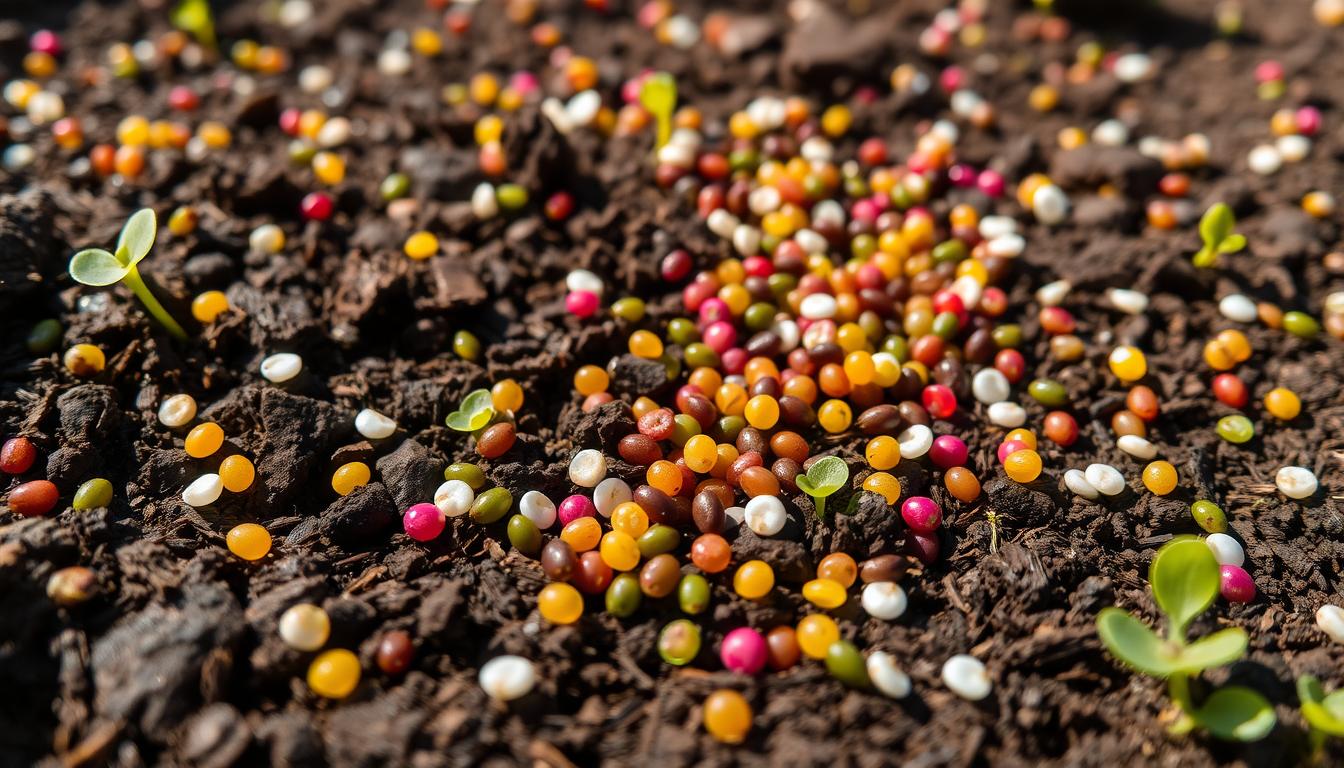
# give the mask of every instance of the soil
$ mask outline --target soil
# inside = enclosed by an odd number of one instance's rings
[[[804,604],[798,589],[824,554],[842,550],[859,557],[897,550],[904,535],[895,514],[869,505],[817,522],[805,497],[791,500],[792,525],[776,540],[736,533],[735,562],[757,554],[776,564],[781,587],[764,603],[745,602],[716,578],[705,653],[688,669],[661,664],[652,640],[677,606],[651,601],[625,621],[591,609],[574,627],[548,627],[534,609],[544,576],[536,562],[510,549],[502,524],[482,527],[459,517],[438,541],[420,545],[400,533],[399,510],[429,497],[446,462],[476,458],[468,441],[442,422],[468,390],[511,376],[527,391],[516,447],[487,467],[494,483],[561,496],[571,492],[565,465],[578,448],[614,449],[633,421],[623,402],[583,414],[568,382],[575,368],[623,353],[628,324],[574,319],[563,311],[564,274],[578,266],[596,271],[615,292],[649,299],[648,328],[675,314],[679,295],[657,279],[657,260],[674,246],[688,249],[702,268],[728,252],[685,202],[653,184],[648,135],[605,141],[583,131],[564,138],[531,105],[505,120],[510,166],[534,196],[565,187],[578,195],[578,213],[561,225],[532,214],[478,223],[464,204],[478,180],[470,110],[443,107],[438,90],[482,70],[552,72],[525,29],[482,2],[467,35],[390,86],[372,65],[387,33],[440,21],[421,1],[329,0],[298,30],[263,21],[260,2],[229,5],[216,18],[224,41],[250,36],[291,49],[291,74],[258,80],[252,96],[210,90],[199,114],[236,125],[234,147],[202,165],[155,153],[141,182],[121,184],[68,174],[71,157],[41,132],[34,167],[0,175],[0,435],[29,435],[42,458],[20,481],[48,477],[63,491],[61,510],[35,520],[0,514],[0,765],[570,765],[1278,765],[1305,761],[1307,742],[1292,683],[1302,673],[1344,687],[1344,651],[1314,628],[1314,610],[1340,597],[1344,353],[1335,339],[1306,342],[1260,325],[1248,331],[1256,356],[1241,372],[1256,401],[1277,384],[1301,394],[1304,415],[1284,425],[1251,408],[1257,438],[1239,447],[1216,438],[1211,424],[1230,411],[1210,397],[1202,343],[1225,326],[1214,299],[1233,291],[1319,315],[1324,297],[1344,283],[1320,258],[1339,244],[1339,221],[1309,219],[1297,203],[1312,188],[1344,195],[1343,31],[1317,26],[1305,1],[1244,0],[1244,33],[1225,43],[1211,30],[1211,1],[1057,3],[1074,27],[1064,42],[1021,42],[1012,29],[1029,5],[992,4],[985,47],[950,54],[999,109],[994,130],[967,128],[959,152],[1016,180],[1045,170],[1071,193],[1076,214],[1057,229],[1034,224],[1009,197],[991,205],[1023,222],[1028,245],[1006,287],[1029,340],[1031,372],[1066,384],[1084,437],[1067,451],[1042,441],[1046,474],[1026,487],[1005,479],[993,453],[1001,437],[978,406],[937,427],[966,437],[985,494],[969,506],[947,496],[935,472],[901,465],[905,493],[929,493],[949,511],[940,560],[904,576],[911,608],[892,624],[868,618],[853,604],[837,612],[844,634],[861,648],[891,652],[914,680],[914,696],[899,702],[843,687],[814,662],[749,680],[722,670],[712,647],[727,629],[792,622]],[[891,95],[886,76],[902,61],[936,72],[915,41],[939,2],[829,4],[795,22],[799,2],[742,2],[743,51],[662,47],[619,0],[605,16],[576,3],[542,1],[540,13],[613,84],[649,66],[674,73],[683,99],[718,124],[757,94],[801,93],[823,104],[875,87],[876,100],[856,107],[856,135],[882,135],[899,154],[912,150],[918,124],[947,113],[941,99]],[[1206,679],[1250,684],[1276,703],[1280,723],[1266,740],[1247,746],[1164,734],[1165,686],[1124,670],[1102,652],[1093,624],[1098,609],[1116,603],[1157,620],[1145,575],[1154,550],[1177,534],[1196,532],[1187,505],[1200,497],[1220,503],[1245,550],[1259,596],[1247,605],[1218,604],[1192,630],[1241,625],[1252,635],[1249,658]],[[73,249],[112,242],[127,214],[144,204],[166,214],[186,203],[203,213],[195,235],[164,238],[141,268],[179,319],[199,290],[224,289],[236,312],[174,344],[125,290],[76,287],[63,269]],[[1145,348],[1163,411],[1150,436],[1181,472],[1181,487],[1167,498],[1131,491],[1096,503],[1071,496],[1059,480],[1065,468],[1106,461],[1134,478],[1143,465],[1117,450],[1106,425],[1125,393],[1105,372],[1105,353],[1120,340]],[[319,105],[294,87],[294,71],[313,62],[331,66],[344,98],[328,107],[361,125],[332,221],[304,224],[296,214],[311,173],[288,164],[278,109]],[[65,36],[65,70],[101,61],[109,44],[168,31],[160,2],[0,3],[0,76],[14,78],[30,31],[49,26]],[[1188,225],[1162,232],[1141,222],[1161,169],[1131,148],[1059,150],[1057,131],[1122,114],[1139,135],[1210,137],[1212,163],[1194,173]],[[256,487],[201,511],[183,505],[180,489],[211,463],[190,459],[155,417],[159,400],[187,391],[259,469]],[[279,613],[298,600],[320,603],[333,619],[330,646],[357,649],[366,672],[357,692],[341,703],[319,700],[302,681],[310,656],[287,648],[276,633]],[[1048,66],[1071,63],[1078,44],[1093,40],[1154,56],[1156,76],[1129,86],[1108,75],[1065,89],[1059,110],[1043,116],[1027,108],[1027,92]],[[161,116],[170,81],[207,86],[209,74],[182,72],[69,89],[65,105],[102,141],[127,112]],[[1267,119],[1278,106],[1319,105],[1326,121],[1309,159],[1265,178],[1246,171],[1247,150],[1271,139]],[[1088,351],[1080,363],[1053,363],[1036,326],[1035,287],[1064,276]],[[1214,273],[1194,270],[1195,216],[1216,200],[1232,203],[1251,246]],[[35,360],[22,343],[33,321],[59,317],[66,344],[94,342],[108,352],[107,370],[91,380],[73,378],[55,354]],[[721,746],[700,727],[700,702],[716,687],[741,689],[757,713],[745,745]],[[489,700],[475,681],[481,663],[504,652],[534,659],[541,675],[535,692],[506,706]],[[990,698],[974,704],[953,696],[937,679],[943,659],[967,651],[986,661],[996,685]],[[78,563],[97,572],[96,597],[72,609],[56,608],[43,591],[51,572]],[[275,537],[275,551],[256,565],[229,555],[222,534],[240,521],[262,522]],[[380,636],[397,628],[412,633],[417,657],[404,677],[378,674],[372,660]],[[403,221],[390,219],[375,189],[392,168],[411,174],[416,204]],[[1301,503],[1275,493],[1272,476],[1284,464],[1313,468],[1324,490]],[[331,469],[357,457],[375,465],[377,481],[346,498],[332,499]],[[79,483],[98,475],[118,488],[111,508],[79,513],[65,506]],[[259,378],[259,360],[279,350],[303,355],[304,374],[280,388]],[[398,420],[397,436],[370,444],[353,431],[353,414],[368,404]],[[1256,99],[1253,67],[1271,57],[1285,65],[1289,92],[1277,102]],[[404,234],[420,227],[440,234],[447,254],[414,263],[399,253]],[[274,220],[290,238],[281,256],[248,255],[247,233]],[[1135,287],[1153,298],[1141,316],[1117,313],[1103,297],[1107,287]],[[447,352],[457,329],[471,329],[486,346],[481,365]],[[811,442],[862,464],[862,438],[807,435]],[[688,0],[677,7],[696,21],[721,5]],[[991,549],[990,510],[1002,521],[997,552]],[[642,390],[622,379],[615,390],[627,403]],[[658,383],[628,360],[629,382]]]

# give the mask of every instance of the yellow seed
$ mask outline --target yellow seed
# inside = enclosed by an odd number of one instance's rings
[[[355,654],[345,649],[333,649],[324,652],[314,659],[307,672],[307,682],[313,692],[326,698],[341,699],[346,697],[355,690],[360,680],[361,672],[359,660]]]
[[[196,320],[204,324],[213,323],[220,315],[229,310],[228,300],[223,292],[216,290],[200,293],[192,302],[191,311]]]
[[[245,491],[251,486],[255,478],[255,468],[251,461],[244,456],[235,454],[226,458],[221,464],[218,473],[225,488],[231,492],[238,493]]]
[[[437,253],[439,246],[438,238],[433,234],[422,230],[411,235],[406,241],[403,247],[405,254],[412,259],[417,260],[427,259]]]
[[[254,561],[262,558],[270,551],[272,544],[272,537],[264,527],[254,523],[243,523],[230,530],[226,538],[228,547],[233,554],[245,560]]]

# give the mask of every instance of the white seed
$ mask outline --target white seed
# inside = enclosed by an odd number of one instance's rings
[[[752,100],[746,107],[746,112],[755,124],[766,130],[770,130],[782,126],[787,118],[787,104],[779,97],[763,96]]]
[[[1065,472],[1063,479],[1066,487],[1073,493],[1084,498],[1091,500],[1097,499],[1101,493],[1088,481],[1084,472],[1077,469],[1070,469]]]
[[[1114,62],[1113,71],[1115,77],[1123,82],[1132,83],[1150,76],[1153,69],[1152,60],[1146,53],[1130,53],[1119,56]]]
[[[795,233],[793,238],[798,245],[803,248],[804,252],[809,255],[821,253],[824,254],[828,249],[828,243],[823,236],[811,229],[802,229]]]
[[[1056,225],[1062,223],[1067,217],[1069,209],[1069,199],[1061,188],[1053,184],[1044,184],[1033,193],[1031,204],[1032,211],[1038,221],[1048,226]]]
[[[1114,467],[1107,464],[1094,463],[1088,466],[1084,471],[1085,480],[1103,495],[1112,496],[1122,493],[1126,486],[1124,476]]]
[[[391,76],[400,76],[406,74],[412,66],[412,58],[409,52],[399,49],[386,49],[380,52],[377,61],[377,69],[383,74]]]
[[[593,498],[594,504],[599,514],[609,518],[617,506],[632,499],[632,491],[629,485],[622,479],[615,477],[608,477],[599,483],[594,490]]]
[[[694,165],[697,151],[692,147],[670,142],[657,150],[657,158],[659,163],[687,169]]]
[[[978,701],[987,697],[992,690],[992,683],[984,664],[970,655],[959,654],[950,658],[944,663],[941,674],[944,684],[960,697],[971,701]]]
[[[1231,536],[1221,533],[1214,533],[1205,538],[1205,542],[1220,565],[1232,565],[1240,567],[1244,564],[1245,556],[1242,546]]]
[[[693,47],[700,39],[700,26],[684,14],[677,14],[666,19],[660,26],[660,31],[671,46],[680,50],[687,50]]]
[[[539,530],[545,531],[555,524],[557,517],[557,512],[555,503],[542,493],[535,490],[530,490],[523,494],[519,501],[519,512],[534,523]]]
[[[800,147],[800,155],[806,160],[812,163],[829,163],[834,155],[834,148],[830,141],[821,136],[812,136],[805,140]]]
[[[1038,302],[1043,306],[1050,307],[1057,306],[1063,302],[1072,288],[1072,284],[1066,280],[1057,280],[1046,284],[1037,289],[1035,296]]]
[[[566,287],[569,292],[586,291],[602,297],[604,290],[604,284],[601,278],[592,271],[584,269],[574,269],[566,275]]]
[[[297,27],[307,22],[312,17],[314,9],[312,4],[307,0],[285,0],[278,9],[277,18],[281,25],[290,28]]]
[[[318,93],[331,86],[334,80],[334,76],[330,68],[320,65],[311,65],[302,69],[298,76],[298,82],[301,90],[306,93],[313,94]]]
[[[565,114],[572,126],[587,126],[596,118],[602,106],[601,95],[593,90],[589,89],[576,94],[569,99],[564,109]]]
[[[197,404],[192,396],[185,394],[177,394],[166,398],[161,404],[158,411],[158,419],[164,425],[171,428],[181,427],[187,424],[197,415]]]
[[[723,208],[713,210],[706,220],[706,226],[715,234],[724,239],[730,239],[736,229],[741,223],[737,216]]]
[[[65,103],[60,95],[50,91],[40,91],[30,98],[27,105],[27,114],[30,121],[35,125],[44,125],[60,119],[65,115]]]
[[[1149,298],[1146,294],[1134,290],[1119,288],[1112,288],[1107,291],[1107,297],[1116,309],[1131,315],[1138,315],[1145,311],[1149,303]]]
[[[964,306],[973,307],[978,305],[983,295],[983,285],[973,276],[968,274],[957,278],[950,287],[950,291],[962,299]]]
[[[273,383],[283,383],[296,377],[302,369],[303,365],[302,359],[299,355],[291,353],[277,353],[266,358],[261,362],[260,371],[262,376]]]
[[[1285,495],[1294,499],[1305,499],[1315,494],[1318,488],[1318,480],[1312,471],[1304,467],[1286,466],[1279,469],[1276,474],[1275,483],[1278,489]]]
[[[1275,147],[1281,157],[1285,162],[1292,163],[1300,162],[1306,158],[1310,152],[1313,143],[1308,137],[1296,134],[1279,137],[1276,141]]]
[[[1093,130],[1092,138],[1095,143],[1105,146],[1119,146],[1125,144],[1129,138],[1129,129],[1124,123],[1116,119],[1107,119],[1098,124]]]
[[[997,426],[1011,429],[1022,426],[1026,422],[1027,414],[1024,408],[1016,402],[1004,401],[990,405],[987,410],[987,415],[990,421]]]
[[[1344,609],[1334,605],[1327,604],[1318,609],[1315,615],[1317,626],[1334,642],[1344,644]]]
[[[1117,439],[1117,447],[1126,453],[1142,460],[1151,460],[1157,456],[1157,448],[1151,441],[1137,435],[1124,435]]]
[[[473,191],[470,202],[473,214],[480,219],[489,219],[499,215],[499,207],[495,191],[492,185],[487,182],[481,182]]]
[[[779,338],[782,351],[787,352],[797,348],[801,341],[802,332],[797,323],[791,319],[785,318],[777,318],[771,326],[771,331]]]
[[[1014,258],[1021,255],[1025,251],[1026,240],[1018,233],[1008,233],[988,239],[986,247],[990,255],[1005,258]]]
[[[479,674],[479,684],[488,695],[499,701],[509,701],[517,699],[531,692],[536,683],[537,676],[533,663],[525,658],[513,655],[505,655],[494,658],[482,665]]]
[[[204,507],[214,503],[221,496],[223,489],[222,480],[218,474],[208,473],[199,477],[188,485],[182,494],[183,501],[193,507]]]
[[[292,606],[281,615],[278,627],[280,637],[284,643],[295,650],[304,651],[315,651],[323,647],[327,641],[330,633],[330,620],[328,614],[319,606],[306,603],[301,603]]]
[[[753,256],[759,252],[762,235],[761,230],[753,226],[741,223],[734,231],[732,237],[733,246],[738,253],[743,256]]]
[[[906,459],[917,459],[927,454],[932,445],[934,437],[930,428],[920,424],[915,424],[902,431],[897,437],[901,458]]]
[[[1275,173],[1281,168],[1283,159],[1276,147],[1269,145],[1259,145],[1248,152],[1247,161],[1250,170],[1261,175],[1270,175]]]
[[[1323,311],[1325,315],[1340,314],[1344,314],[1344,291],[1335,291],[1326,296],[1323,303]]]
[[[997,369],[987,367],[977,372],[972,379],[972,392],[977,401],[989,405],[1007,400],[1011,393],[1011,384],[1005,375]]]
[[[1221,314],[1225,317],[1236,322],[1249,323],[1254,322],[1258,316],[1256,304],[1252,299],[1242,294],[1231,294],[1221,299],[1218,306]]]
[[[605,478],[607,470],[605,459],[602,453],[595,449],[586,449],[578,452],[571,460],[569,466],[569,478],[575,484],[583,487],[592,488],[596,486]]]
[[[254,229],[249,235],[248,241],[250,249],[255,252],[265,254],[274,254],[283,249],[285,242],[284,232],[275,224],[264,224]]]
[[[745,508],[741,506],[732,506],[725,509],[725,530],[732,530],[743,523],[745,518]]]
[[[383,439],[392,435],[397,427],[396,421],[374,410],[365,408],[358,413],[355,420],[356,430],[364,437],[370,439]]]
[[[445,517],[458,517],[467,513],[475,498],[475,492],[464,480],[447,480],[437,488],[434,494],[434,504]]]
[[[36,159],[36,151],[30,144],[22,143],[17,143],[6,148],[0,158],[0,162],[6,170],[19,171],[33,164]]]
[[[912,685],[909,676],[900,670],[894,657],[884,651],[875,651],[866,658],[866,666],[869,677],[876,689],[888,697],[895,699],[904,699],[911,693]]]
[[[981,236],[988,240],[1003,236],[1017,233],[1018,229],[1017,221],[1011,217],[998,215],[990,215],[980,219],[979,230]]]
[[[824,293],[815,293],[804,297],[800,305],[800,312],[803,317],[812,320],[833,318],[839,308],[835,297]]]
[[[888,621],[895,620],[905,613],[908,604],[907,595],[901,586],[894,582],[874,582],[868,584],[863,588],[861,598],[861,605],[866,612],[875,618]]]
[[[315,138],[318,145],[327,148],[339,147],[349,141],[353,130],[350,121],[343,117],[335,117],[325,122],[318,131]]]
[[[776,187],[770,186],[762,186],[753,190],[748,197],[748,206],[755,215],[762,216],[779,209],[782,204],[782,196]]]
[[[787,520],[787,512],[781,500],[774,496],[756,496],[747,502],[744,512],[744,521],[749,528],[759,536],[767,537],[776,535],[782,530]]]

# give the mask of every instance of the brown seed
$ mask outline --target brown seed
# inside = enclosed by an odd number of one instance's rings
[[[403,674],[410,666],[414,658],[414,644],[409,634],[402,630],[394,630],[384,634],[379,643],[376,655],[376,662],[381,671],[389,675],[395,676]]]
[[[1136,435],[1140,437],[1146,437],[1146,425],[1141,417],[1129,410],[1123,409],[1114,414],[1111,421],[1112,428],[1117,436]]]
[[[762,455],[754,451],[743,453],[731,464],[726,474],[725,479],[730,485],[736,486],[740,486],[740,478],[742,473],[747,469],[753,467],[761,467],[764,463]]]
[[[777,496],[780,491],[780,483],[773,473],[762,466],[750,466],[739,474],[739,485],[749,498],[760,496]]]
[[[672,499],[660,490],[647,485],[638,485],[632,494],[632,500],[640,506],[648,516],[651,524],[662,524],[673,525],[678,515],[678,510]]]
[[[908,426],[919,424],[926,426],[931,426],[932,420],[925,408],[920,404],[911,400],[904,400],[898,404],[898,411],[901,417]]]
[[[539,560],[544,573],[553,581],[566,581],[573,575],[578,563],[577,555],[569,544],[558,538],[550,540],[543,548]]]
[[[804,438],[795,432],[785,430],[776,433],[770,439],[770,449],[775,456],[781,458],[788,458],[800,463],[806,459],[810,452],[810,447]]]
[[[698,530],[703,533],[721,533],[724,527],[726,518],[725,507],[717,494],[710,490],[701,490],[695,497],[692,504],[692,518]]]
[[[622,459],[631,464],[638,466],[648,466],[663,458],[662,450],[656,441],[644,435],[635,433],[622,438],[618,445],[618,452]]]
[[[886,435],[897,435],[906,427],[897,406],[889,404],[883,404],[869,408],[861,413],[855,422],[860,432],[867,436]]]
[[[889,581],[899,581],[909,569],[911,562],[907,556],[892,554],[885,554],[863,561],[859,566],[859,578],[865,584],[869,583]]]
[[[796,480],[797,475],[802,474],[802,464],[790,458],[779,458],[772,464],[771,471],[779,482],[781,489],[793,494],[798,491]]]
[[[758,429],[748,426],[741,430],[736,441],[736,447],[740,455],[752,451],[763,454],[766,450],[767,442],[763,433]]]
[[[512,447],[516,439],[516,433],[514,425],[508,422],[502,422],[491,426],[483,431],[477,441],[476,450],[483,458],[492,459],[503,455]]]
[[[732,487],[724,480],[716,478],[707,478],[699,483],[695,489],[697,494],[706,491],[714,493],[725,508],[732,506],[735,498],[735,493]]]
[[[671,554],[660,554],[650,559],[641,569],[639,576],[641,590],[648,596],[654,598],[662,598],[670,594],[676,589],[681,577],[680,562]]]
[[[96,587],[96,575],[91,569],[80,566],[72,566],[55,571],[49,578],[46,588],[47,596],[58,605],[68,607],[80,604],[92,597]]]
[[[785,395],[778,400],[781,412],[781,420],[785,425],[796,428],[808,427],[815,422],[815,413],[811,406],[804,400],[794,395]]]

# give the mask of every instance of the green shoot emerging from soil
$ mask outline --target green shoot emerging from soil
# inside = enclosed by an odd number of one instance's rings
[[[69,262],[68,271],[74,280],[85,285],[99,287],[111,285],[120,281],[125,283],[140,300],[153,317],[157,320],[176,338],[183,341],[188,337],[182,328],[154,297],[138,272],[137,265],[152,249],[156,235],[156,219],[153,209],[146,208],[138,211],[130,217],[121,232],[115,253],[96,248],[83,250],[75,254]]]
[[[825,499],[845,485],[849,478],[849,469],[844,460],[834,456],[829,456],[816,461],[804,474],[796,475],[795,482],[798,488],[812,497],[818,518],[825,516]]]
[[[179,29],[193,36],[199,44],[212,51],[217,50],[217,45],[213,17],[208,0],[180,0],[171,13],[171,23]]]
[[[1194,256],[1193,262],[1196,267],[1207,268],[1217,266],[1219,254],[1231,254],[1242,250],[1246,244],[1246,238],[1241,234],[1233,232],[1236,224],[1235,218],[1229,206],[1220,202],[1210,207],[1201,218],[1199,226],[1200,235],[1204,245]]]
[[[463,432],[473,432],[487,426],[495,414],[491,394],[487,389],[479,389],[471,392],[464,399],[458,410],[451,413],[446,417],[446,425],[455,430]]]
[[[1220,573],[1218,562],[1206,544],[1196,537],[1180,537],[1161,547],[1150,568],[1149,579],[1157,605],[1168,618],[1167,638],[1158,636],[1138,618],[1116,607],[1103,608],[1097,620],[1098,634],[1109,652],[1137,671],[1168,680],[1170,695],[1182,712],[1168,730],[1178,736],[1201,726],[1218,738],[1251,742],[1264,737],[1275,726],[1276,718],[1271,704],[1255,690],[1240,686],[1228,686],[1215,690],[1197,706],[1190,694],[1190,679],[1203,671],[1231,663],[1245,655],[1248,639],[1244,629],[1228,628],[1192,642],[1185,637],[1188,624],[1207,609],[1219,593]]]
[[[1310,727],[1313,751],[1319,755],[1328,737],[1344,738],[1344,690],[1337,690],[1327,695],[1316,678],[1308,674],[1297,680],[1297,689],[1302,715]]]
[[[677,101],[677,85],[672,75],[666,72],[657,72],[646,78],[639,93],[639,102],[657,120],[657,147],[661,148],[669,141],[672,128],[672,117]]]

